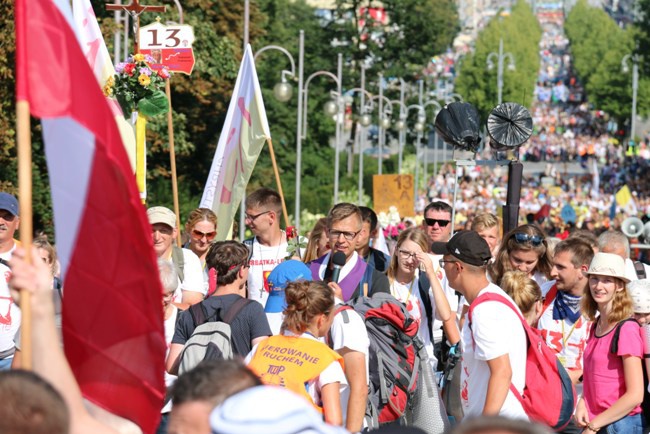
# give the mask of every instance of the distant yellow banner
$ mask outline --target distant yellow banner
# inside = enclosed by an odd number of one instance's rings
[[[373,194],[374,210],[378,213],[383,211],[388,212],[391,206],[396,206],[401,217],[409,217],[415,215],[414,206],[414,183],[412,175],[373,175]]]

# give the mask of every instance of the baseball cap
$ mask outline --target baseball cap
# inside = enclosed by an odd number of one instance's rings
[[[349,433],[345,429],[325,423],[322,417],[306,399],[284,388],[276,386],[257,386],[238,393],[230,397],[212,411],[210,418],[210,423],[212,434],[247,434],[254,433],[277,434],[338,434]]]
[[[463,230],[458,232],[447,242],[434,242],[431,247],[431,251],[436,254],[442,255],[447,254],[454,256],[461,261],[474,266],[484,266],[491,258],[491,253],[487,243],[477,232],[469,230]]]
[[[0,209],[8,211],[15,216],[19,216],[19,207],[17,199],[12,195],[8,193],[4,192],[0,192]]]
[[[173,211],[165,207],[161,206],[155,206],[147,209],[147,216],[150,224],[153,225],[159,223],[165,224],[173,228],[176,228],[176,217]]]
[[[286,302],[284,290],[288,283],[299,280],[303,280],[312,281],[311,271],[303,262],[296,260],[288,260],[279,264],[272,270],[267,279],[269,287],[269,295],[265,307],[265,313],[275,313],[282,312],[286,307]]]
[[[599,252],[594,255],[594,256],[587,272],[588,275],[592,274],[615,277],[622,280],[627,283],[631,280],[625,275],[625,263],[623,258],[616,254]]]
[[[643,279],[641,280],[631,281],[627,286],[630,295],[633,301],[633,309],[634,313],[641,313],[643,314],[650,313],[650,280]]]

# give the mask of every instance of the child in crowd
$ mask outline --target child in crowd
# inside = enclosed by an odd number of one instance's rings
[[[542,312],[543,299],[540,287],[537,283],[523,272],[519,271],[507,271],[504,275],[501,281],[501,287],[515,302],[521,311],[528,324],[532,327],[535,327]]]
[[[285,291],[287,306],[284,312],[283,334],[267,338],[253,348],[245,360],[249,368],[255,372],[265,384],[281,386],[298,393],[312,403],[315,408],[324,414],[325,421],[334,425],[342,425],[342,414],[340,402],[340,385],[347,385],[342,366],[342,357],[317,339],[326,336],[331,325],[334,314],[334,293],[325,283],[301,281],[287,284]]]

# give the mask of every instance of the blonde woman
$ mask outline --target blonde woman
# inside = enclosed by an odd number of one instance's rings
[[[404,304],[412,317],[419,325],[418,335],[425,345],[433,368],[437,366],[437,359],[434,355],[434,346],[432,338],[432,325],[434,312],[436,320],[447,321],[452,317],[450,306],[435,272],[431,257],[427,254],[429,239],[425,232],[419,228],[411,228],[402,232],[399,237],[387,273],[389,279],[391,295]]]
[[[625,274],[625,262],[619,255],[604,253],[596,253],[588,269],[589,285],[582,299],[582,313],[595,323],[589,336],[584,354],[584,392],[578,403],[575,415],[578,424],[584,428],[583,433],[590,434],[597,432],[634,434],[643,432],[644,422],[640,405],[643,399],[644,390],[642,363],[644,348],[638,324],[635,320],[628,321],[633,315],[632,300],[626,288],[629,281]]]

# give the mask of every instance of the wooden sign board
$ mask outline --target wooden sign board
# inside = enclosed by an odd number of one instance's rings
[[[395,206],[401,217],[410,217],[415,215],[414,206],[414,181],[412,175],[398,175],[393,174],[389,175],[373,175],[373,199],[375,212],[388,212],[391,206]]]

